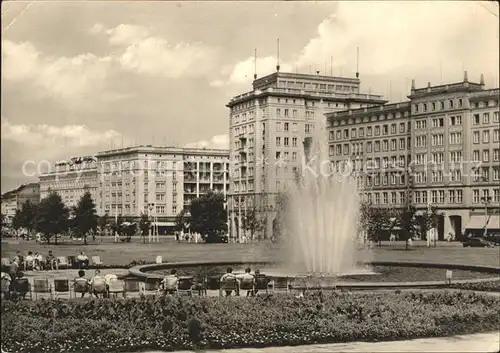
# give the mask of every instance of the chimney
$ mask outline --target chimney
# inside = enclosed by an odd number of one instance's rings
[[[464,77],[463,82],[468,82],[468,74],[466,69],[464,72]]]
[[[413,94],[416,88],[415,85],[415,79],[412,79],[411,88],[411,93]]]
[[[481,74],[480,79],[480,84],[483,89],[485,85],[484,77],[484,74]]]

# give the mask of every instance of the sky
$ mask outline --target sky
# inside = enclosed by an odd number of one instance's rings
[[[228,110],[225,105],[231,97],[249,91],[254,71],[254,50],[257,49],[257,75],[263,76],[276,70],[277,37],[280,41],[280,71],[307,73],[318,70],[322,73],[354,77],[356,69],[356,50],[359,46],[359,67],[362,92],[385,95],[390,101],[403,101],[414,78],[417,86],[461,81],[466,69],[470,81],[478,82],[482,72],[488,88],[498,87],[499,47],[498,5],[494,2],[436,1],[400,2],[396,1],[300,2],[281,1],[219,2],[187,2],[53,1],[39,0],[27,2],[2,0],[1,154],[1,193],[29,181],[37,181],[35,174],[57,160],[80,155],[91,155],[101,150],[141,144],[228,148]]]

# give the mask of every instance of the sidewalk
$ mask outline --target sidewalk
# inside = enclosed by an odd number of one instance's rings
[[[500,332],[494,332],[492,333],[486,333],[438,338],[430,338],[400,341],[378,342],[360,342],[329,344],[307,345],[303,346],[287,347],[251,348],[221,350],[203,351],[207,353],[308,353],[352,352],[498,352],[500,347]],[[193,351],[179,351],[178,353],[193,353]],[[152,351],[151,353],[160,353],[160,351]]]

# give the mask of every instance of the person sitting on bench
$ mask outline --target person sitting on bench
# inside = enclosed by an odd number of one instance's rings
[[[81,269],[86,268],[88,269],[89,264],[89,260],[87,255],[83,252],[81,252],[77,257],[76,261],[77,259],[78,268]]]
[[[169,275],[165,276],[165,278],[161,281],[160,285],[160,289],[164,291],[165,294],[173,294],[178,291],[178,287],[179,277],[178,277],[176,269],[172,269]]]
[[[234,270],[230,267],[228,267],[226,273],[220,278],[221,288],[221,293],[225,291],[226,297],[231,296],[231,295],[234,290],[237,297],[239,294],[239,288],[237,278],[232,272]]]
[[[89,280],[85,277],[85,273],[82,269],[78,271],[78,275],[79,276],[74,279],[74,290],[75,294],[77,293],[81,293],[81,298],[83,298],[86,293],[89,292]]]
[[[24,269],[27,271],[34,270],[35,263],[35,259],[31,250],[30,252],[29,250],[28,254],[24,260]]]
[[[90,281],[91,292],[98,298],[100,293],[104,298],[107,297],[107,284],[105,278],[100,275],[100,270],[96,269],[98,270],[95,270],[95,275]]]
[[[47,255],[46,262],[46,267],[47,271],[49,269],[54,270],[54,267],[57,271],[58,269],[58,263],[57,259],[53,254],[52,250],[49,250],[48,257]]]

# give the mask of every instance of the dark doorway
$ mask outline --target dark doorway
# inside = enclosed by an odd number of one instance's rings
[[[438,218],[438,228],[437,226],[438,234],[438,240],[442,241],[445,240],[444,235],[444,226],[445,216],[441,215]]]
[[[450,221],[455,235],[455,239],[459,240],[462,236],[462,218],[461,216],[453,215],[455,216],[450,216]]]

